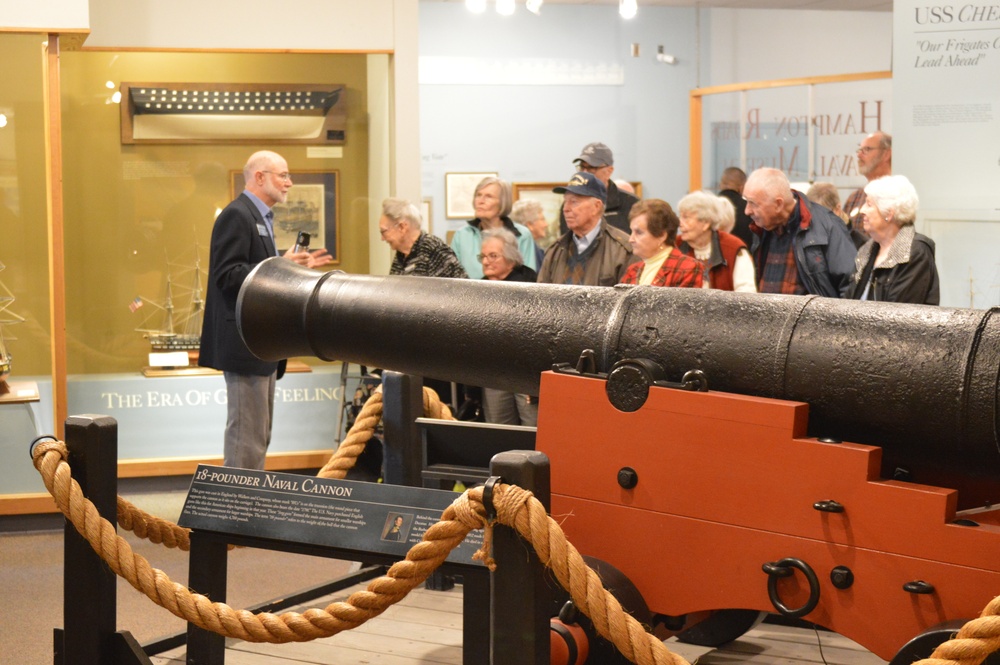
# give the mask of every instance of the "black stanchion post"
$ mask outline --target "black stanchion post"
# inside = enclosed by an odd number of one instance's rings
[[[190,540],[189,563],[189,587],[215,602],[225,602],[227,591],[227,561],[228,547],[226,542],[218,537],[192,530]],[[201,629],[189,622],[187,633],[187,665],[222,665],[225,660],[225,638],[221,635]]]
[[[419,428],[415,422],[423,413],[422,382],[421,378],[396,372],[383,371],[383,418],[385,439],[384,444],[383,479],[384,483],[417,487],[422,486],[421,475],[423,460]]]
[[[61,665],[92,665],[96,663],[115,663],[116,603],[116,576],[85,540],[67,520],[64,538],[64,623]],[[82,415],[67,418],[65,426],[70,467],[85,496],[93,502],[100,514],[114,524],[117,520],[117,422],[108,416]]]
[[[552,596],[546,581],[545,569],[530,545],[521,539],[514,529],[499,525],[494,528],[493,555],[498,564],[497,570],[491,575],[491,621],[490,634],[491,665],[543,665],[550,662],[549,622],[552,609]],[[497,454],[491,461],[490,471],[492,475],[501,477],[504,482],[530,490],[548,511],[550,507],[550,470],[548,458],[542,453],[534,451],[510,451]],[[465,625],[467,642],[470,630],[483,630]]]

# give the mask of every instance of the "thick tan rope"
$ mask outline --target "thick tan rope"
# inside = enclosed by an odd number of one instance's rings
[[[913,665],[979,665],[990,655],[1000,649],[1000,595],[987,605],[978,618],[968,621],[952,639],[939,645],[929,658],[918,661]]]
[[[405,559],[393,565],[385,575],[372,581],[365,591],[355,593],[345,602],[335,602],[323,609],[311,609],[303,613],[289,612],[278,615],[235,610],[224,603],[216,603],[172,581],[163,571],[154,568],[115,532],[114,525],[102,518],[71,475],[65,444],[57,441],[38,442],[33,451],[34,463],[58,506],[113,571],[171,613],[202,628],[226,636],[254,642],[291,642],[327,637],[355,627],[382,613],[428,577],[472,529],[485,528],[484,550],[490,546],[492,525],[487,522],[481,487],[466,492],[445,510],[440,521],[425,532],[422,541],[409,550]],[[568,543],[559,525],[547,515],[543,506],[527,491],[515,486],[499,485],[493,490],[498,522],[513,527],[534,546],[541,560],[552,568],[579,608],[592,619],[598,632],[613,642],[626,657],[641,665],[687,665],[683,659],[669,651],[656,637],[646,632],[601,585],[599,577],[585,565],[577,550]],[[485,550],[476,554],[492,569],[496,566]]]
[[[331,457],[317,474],[318,477],[332,479],[344,479],[350,469],[354,467],[357,459],[363,452],[382,417],[383,409],[381,385],[379,385],[363,406],[350,430]],[[425,417],[443,420],[455,420],[448,406],[441,402],[435,391],[425,386],[423,386],[423,413]]]

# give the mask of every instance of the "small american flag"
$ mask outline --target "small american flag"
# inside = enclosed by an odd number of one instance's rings
[[[131,312],[134,313],[141,307],[143,306],[143,302],[140,297],[136,297],[133,301],[130,302],[128,306]]]

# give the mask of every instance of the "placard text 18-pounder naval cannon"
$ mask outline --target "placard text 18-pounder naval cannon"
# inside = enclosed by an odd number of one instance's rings
[[[536,446],[552,464],[552,513],[566,516],[563,527],[580,552],[610,563],[630,577],[651,610],[683,627],[685,617],[726,608],[779,612],[827,626],[890,660],[907,642],[948,621],[972,618],[1000,589],[1000,511],[991,508],[1000,496],[998,425],[1000,325],[993,312],[687,289],[633,287],[606,288],[317,273],[277,259],[258,265],[241,290],[237,316],[248,348],[263,359],[310,355],[541,396]]]

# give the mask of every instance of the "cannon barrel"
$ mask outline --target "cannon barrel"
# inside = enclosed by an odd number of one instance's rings
[[[240,291],[237,313],[241,333],[251,352],[266,360],[310,355],[516,392],[538,394],[540,374],[556,363],[575,363],[585,348],[596,351],[597,372],[608,372],[619,359],[644,358],[657,362],[674,382],[690,369],[702,369],[714,390],[809,403],[809,434],[882,447],[882,475],[889,478],[903,468],[913,481],[958,489],[960,508],[1000,501],[1000,452],[997,429],[1000,363],[1000,322],[994,311],[689,289],[637,287],[586,287],[429,278],[364,276],[315,272],[279,259],[269,259],[253,270]]]

